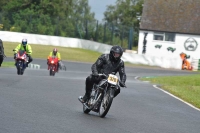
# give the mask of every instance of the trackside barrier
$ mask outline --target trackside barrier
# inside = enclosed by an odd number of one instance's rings
[[[33,69],[40,69],[40,65],[36,64],[34,64],[30,63],[28,67],[28,68]]]
[[[112,46],[110,45],[100,43],[88,40],[74,38],[62,37],[44,35],[30,34],[26,33],[12,32],[4,31],[0,31],[0,35],[2,40],[4,41],[13,42],[18,42],[20,43],[22,38],[27,38],[29,44],[51,45],[55,46],[68,47],[87,49],[94,51],[97,51],[101,53],[109,53]],[[170,55],[164,55],[160,56],[160,55],[137,54],[130,52],[127,53],[125,52],[122,57],[123,62],[129,62],[133,64],[141,64],[153,66],[158,66],[164,68],[172,68],[181,70],[182,66],[182,62],[178,53],[178,55],[174,55],[168,56]],[[37,70],[39,66],[35,65],[31,66],[31,65],[29,66]]]
[[[196,71],[200,70],[200,59],[192,59],[191,63],[192,67],[193,72],[194,71]]]

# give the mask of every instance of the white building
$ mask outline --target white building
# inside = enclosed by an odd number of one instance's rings
[[[191,57],[191,58],[200,59],[200,4],[200,0],[145,0],[143,8],[143,13],[141,19],[139,36],[138,53],[139,54],[153,55],[160,56],[179,56],[182,51]],[[145,49],[145,40],[146,42],[146,52]],[[146,33],[146,38],[145,36]]]

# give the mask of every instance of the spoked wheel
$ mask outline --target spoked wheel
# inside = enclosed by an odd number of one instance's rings
[[[85,103],[84,104],[82,100],[83,96],[79,96],[78,100],[83,104],[83,112],[86,114],[88,114],[91,110],[86,107],[85,104],[88,102]]]
[[[108,93],[105,95],[104,96],[101,102],[101,104],[99,110],[99,115],[101,118],[105,117],[109,110],[111,106],[113,100],[114,99],[110,97],[109,93]]]

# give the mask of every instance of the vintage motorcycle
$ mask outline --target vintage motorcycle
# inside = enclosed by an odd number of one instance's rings
[[[15,62],[17,63],[15,63],[17,70],[17,74],[19,75],[23,75],[24,71],[25,71],[27,62],[27,58],[26,51],[22,50],[19,50],[16,55]],[[15,51],[14,49],[13,51]]]
[[[97,84],[94,84],[94,85],[91,92],[89,100],[84,103],[81,102],[81,100],[82,96],[78,98],[79,100],[83,105],[83,112],[87,114],[92,110],[93,111],[99,113],[99,116],[103,118],[104,117],[105,117],[108,112],[110,108],[114,97],[114,93],[116,89],[119,89],[119,83],[123,84],[118,78],[117,76],[113,74],[109,74],[108,76],[104,74],[99,74],[99,76],[102,80]],[[122,87],[126,87],[125,85]]]
[[[53,56],[49,58],[48,63],[48,69],[50,73],[49,72],[50,76],[55,76],[56,71],[57,73],[58,67],[58,58],[54,56]]]

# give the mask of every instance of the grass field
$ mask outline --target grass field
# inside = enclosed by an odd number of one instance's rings
[[[163,89],[186,101],[199,108],[200,108],[200,75],[190,75],[186,76],[179,76],[161,77],[145,78],[141,78],[141,80],[149,81],[152,83],[156,84],[160,84],[162,88]]]
[[[14,67],[14,61],[12,62],[3,62],[1,66],[2,67]]]
[[[44,45],[38,45],[32,44],[34,45],[31,45],[33,53],[32,52],[32,57],[35,58],[37,58],[46,59],[50,52],[56,47],[61,54],[62,61],[63,60],[72,61],[89,62],[95,62],[97,58],[102,54],[94,51],[82,49],[76,48],[60,47],[56,46]],[[19,43],[4,42],[4,47],[6,56],[9,57],[13,57],[13,51],[12,51],[18,44]]]

